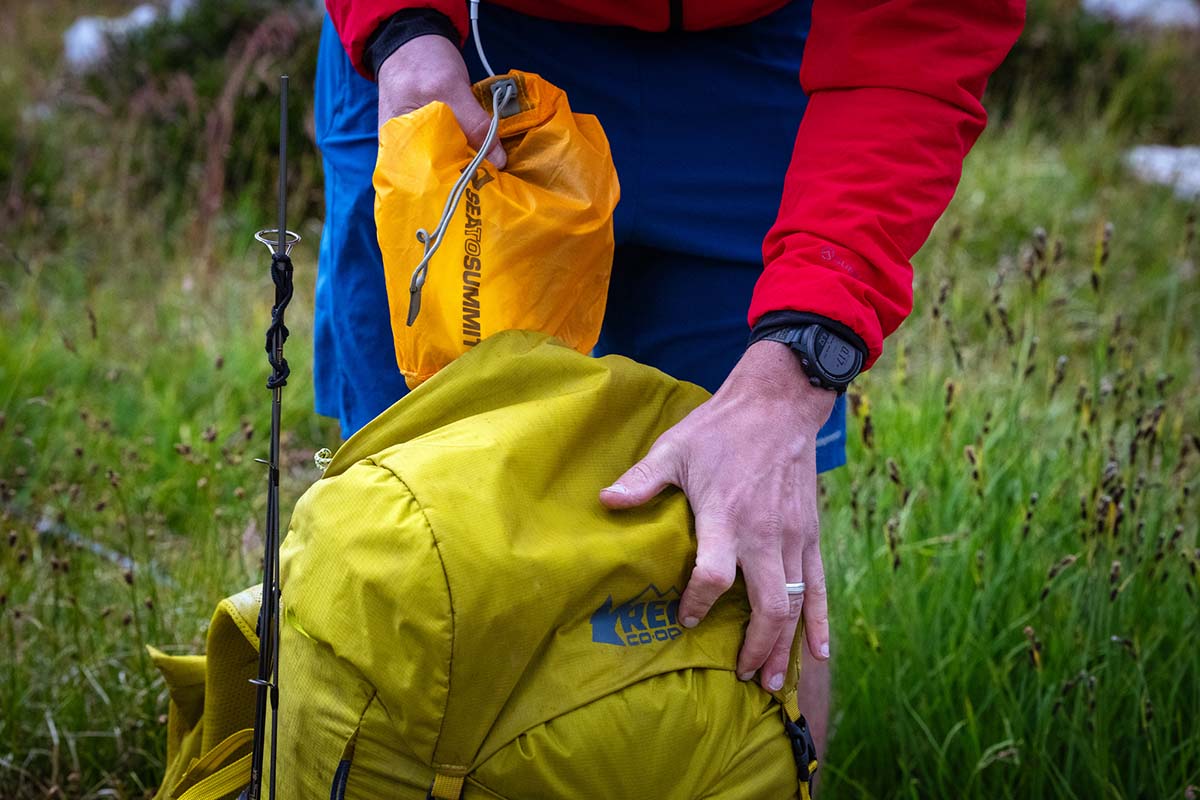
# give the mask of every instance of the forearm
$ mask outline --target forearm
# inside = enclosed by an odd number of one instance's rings
[[[465,0],[326,0],[326,8],[351,61],[359,73],[373,81],[375,77],[375,71],[383,59],[373,65],[368,62],[367,50],[372,41],[393,16],[402,11],[424,9],[435,11],[448,19],[456,36],[456,44],[460,46],[465,42],[469,25]]]
[[[764,272],[755,292],[749,315],[751,326],[770,311],[791,310],[823,315],[846,325],[866,344],[869,366],[881,353],[883,339],[899,325],[912,308],[912,274],[910,261],[953,196],[965,157],[987,121],[980,101],[987,78],[1007,53],[1023,25],[1023,2],[1011,0],[817,0],[800,80],[811,97],[798,133],[777,220],[763,243]]]

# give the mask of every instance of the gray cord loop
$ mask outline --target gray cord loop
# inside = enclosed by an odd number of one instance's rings
[[[463,171],[449,193],[439,221],[432,234],[423,228],[417,230],[415,238],[425,246],[422,258],[412,274],[410,285],[410,303],[406,325],[412,327],[420,311],[421,289],[425,283],[430,260],[441,244],[446,230],[467,186],[497,138],[501,109],[516,97],[517,90],[514,80],[501,80],[492,85],[493,110],[491,123],[481,147]]]

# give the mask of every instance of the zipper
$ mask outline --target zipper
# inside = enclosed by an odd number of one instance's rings
[[[669,0],[669,23],[668,30],[673,31],[683,31],[683,0]]]

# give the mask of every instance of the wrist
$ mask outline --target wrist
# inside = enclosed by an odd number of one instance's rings
[[[853,379],[861,372],[866,359],[866,351],[859,346],[861,341],[851,333],[851,339],[843,335],[834,326],[845,327],[819,317],[790,325],[783,325],[760,322],[754,326],[751,335],[751,345],[760,341],[774,341],[788,346],[796,357],[801,368],[813,386],[844,393]]]
[[[797,422],[814,432],[828,419],[837,397],[836,391],[813,385],[802,368],[796,356],[786,344],[763,339],[748,348],[720,391],[768,402],[779,407],[781,412],[790,416],[795,413]]]
[[[447,39],[458,48],[459,34],[452,21],[445,14],[430,8],[411,8],[401,10],[382,23],[369,38],[363,52],[363,64],[377,80],[386,61],[405,44],[421,36],[437,35]]]

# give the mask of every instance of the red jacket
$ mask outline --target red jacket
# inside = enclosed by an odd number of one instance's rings
[[[842,322],[857,332],[869,350],[868,366],[880,356],[884,337],[896,329],[912,309],[912,270],[910,261],[951,199],[960,177],[963,159],[987,123],[981,100],[987,78],[1003,59],[1023,28],[1025,0],[815,0],[812,25],[799,78],[810,100],[798,132],[778,217],[763,243],[764,268],[748,310],[751,325],[768,312],[782,310],[808,311]],[[753,21],[785,4],[780,0],[490,0],[521,12],[557,20],[622,25],[650,31],[665,30],[674,23],[692,31]],[[402,8],[431,7],[447,15],[465,40],[468,27],[467,0],[327,0],[328,11],[352,60],[361,73],[364,46],[378,25]]]

